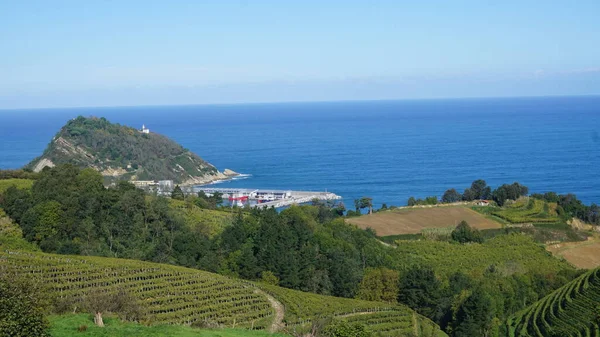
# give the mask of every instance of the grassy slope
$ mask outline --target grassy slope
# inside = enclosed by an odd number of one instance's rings
[[[475,276],[480,275],[491,265],[495,265],[496,268],[507,273],[522,272],[526,271],[544,273],[573,268],[569,264],[554,257],[540,245],[536,243],[528,236],[519,234],[512,234],[499,236],[489,240],[482,244],[470,244],[462,245],[448,242],[430,241],[413,241],[401,240],[396,242],[398,246],[394,252],[397,263],[404,266],[415,264],[425,264],[433,267],[438,274],[449,275],[458,271],[469,273]]]
[[[524,310],[516,314],[508,320],[509,337],[518,337],[533,336],[537,337],[554,336],[600,336],[600,330],[598,324],[598,307],[600,303],[600,269],[595,269],[584,274],[548,295]]]
[[[375,312],[387,311],[401,314],[386,324],[372,326],[377,332],[391,332],[386,336],[409,336],[414,331],[422,331],[419,336],[441,336],[440,331],[432,322],[415,314],[409,308],[399,305],[390,308],[390,304],[322,296],[276,287],[269,287],[197,270],[160,264],[121,259],[94,257],[70,256],[5,250],[0,247],[0,268],[12,269],[22,274],[29,275],[47,284],[50,296],[54,298],[80,298],[87,293],[102,291],[115,292],[120,288],[128,291],[145,310],[147,324],[189,324],[198,320],[205,320],[227,327],[269,329],[275,322],[275,308],[264,291],[270,293],[285,306],[284,322],[300,325],[296,308],[301,308],[303,320],[309,321],[323,316],[336,317],[350,313],[360,313],[366,324]]]
[[[239,329],[217,329],[213,330],[201,329],[196,329],[186,326],[168,325],[150,326],[146,326],[135,323],[122,322],[118,319],[113,317],[108,317],[104,318],[105,328],[94,327],[91,315],[85,314],[68,314],[70,315],[54,316],[49,317],[51,328],[51,335],[55,337],[76,337],[80,336],[99,337],[161,337],[165,336],[180,337],[240,337],[244,336],[257,337],[281,337],[286,336],[281,334],[270,334],[264,331],[251,331]],[[78,332],[79,326],[87,326],[86,332]]]

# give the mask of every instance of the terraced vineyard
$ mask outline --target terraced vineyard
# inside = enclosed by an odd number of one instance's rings
[[[148,324],[191,324],[197,321],[208,321],[227,327],[275,330],[284,323],[291,327],[301,327],[318,318],[327,317],[360,321],[369,325],[370,329],[386,336],[417,336],[430,337],[445,336],[434,323],[404,306],[324,296],[232,279],[212,273],[179,267],[131,260],[95,257],[70,256],[18,251],[1,251],[0,256],[0,270],[13,271],[39,280],[48,285],[48,291],[54,299],[71,299],[98,292],[114,293],[124,289],[135,298],[143,309]],[[279,311],[282,304],[285,310],[282,323]]]
[[[346,320],[350,322],[359,322],[368,326],[371,331],[382,336],[425,336],[429,337],[446,336],[433,322],[417,314],[412,310],[404,306],[336,297],[318,295],[271,286],[261,285],[261,288],[281,301],[285,308],[284,322],[289,329],[301,328],[310,326],[315,317],[333,317],[337,320]]]
[[[559,223],[560,220],[556,212],[556,204],[547,203],[542,200],[531,198],[523,198],[506,207],[501,209],[493,210],[491,214],[512,223],[550,224]]]
[[[558,337],[579,336],[600,336],[600,331],[598,319],[598,307],[600,303],[600,269],[595,269],[584,274],[512,317],[508,321],[509,337],[543,337],[554,336]]]

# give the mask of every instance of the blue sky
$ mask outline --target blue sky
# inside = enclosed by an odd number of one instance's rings
[[[483,1],[214,1],[64,1],[0,1],[0,108],[183,104],[339,100],[600,94],[600,1],[499,1],[495,4]]]

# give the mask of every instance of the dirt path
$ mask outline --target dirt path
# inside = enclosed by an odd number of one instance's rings
[[[270,328],[269,327],[269,332],[274,333],[278,331],[284,327],[284,323],[283,322],[285,310],[283,304],[267,293],[258,289],[254,292],[264,295],[270,303],[272,307],[275,311],[275,316],[272,324]]]

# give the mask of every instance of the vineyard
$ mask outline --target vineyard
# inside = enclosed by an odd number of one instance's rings
[[[512,223],[522,223],[545,224],[553,224],[561,222],[561,221],[556,212],[556,203],[546,203],[545,201],[533,198],[522,198],[504,208],[492,210],[491,214]]]
[[[18,251],[2,251],[0,255],[0,270],[12,271],[29,276],[46,284],[48,292],[55,301],[69,301],[72,311],[78,304],[77,300],[91,293],[114,293],[124,290],[137,300],[143,310],[144,324],[166,324],[189,325],[195,322],[209,322],[223,327],[270,330],[272,326],[281,325],[276,320],[276,308],[271,301],[280,301],[285,309],[283,323],[293,328],[309,324],[316,319],[326,317],[337,319],[357,320],[369,324],[369,328],[386,336],[417,336],[430,337],[445,336],[434,323],[416,314],[409,308],[402,306],[317,295],[273,286],[259,285],[202,271],[173,266],[131,260],[95,257],[70,256]]]
[[[393,252],[398,269],[407,268],[413,265],[427,265],[433,268],[437,274],[448,276],[459,271],[467,273],[474,276],[481,275],[492,265],[498,270],[507,274],[511,274],[516,272],[555,273],[564,269],[573,269],[569,264],[555,258],[540,245],[534,242],[530,237],[520,234],[510,234],[495,237],[482,244],[471,244],[463,245],[446,242],[428,241],[400,240],[396,241],[397,248]]]
[[[587,272],[524,310],[515,315],[508,320],[509,337],[539,337],[554,336],[558,337],[579,336],[600,336],[600,329],[598,323],[598,306],[600,302],[600,269],[595,269]]]
[[[371,331],[383,336],[418,336],[429,337],[446,336],[433,322],[417,314],[413,310],[401,305],[389,304],[319,295],[301,292],[273,286],[261,285],[264,290],[280,300],[285,307],[285,314],[284,321],[289,330],[301,329],[309,326],[315,318],[320,318],[332,317],[336,320],[342,320],[361,323],[367,325]]]

